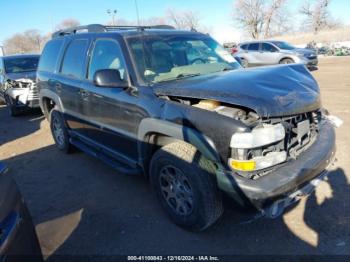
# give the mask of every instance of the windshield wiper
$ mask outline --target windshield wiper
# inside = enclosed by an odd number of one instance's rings
[[[165,79],[158,81],[157,81],[158,83],[163,82],[171,81],[187,78],[198,76],[201,74],[199,73],[181,73],[179,74],[174,77]]]

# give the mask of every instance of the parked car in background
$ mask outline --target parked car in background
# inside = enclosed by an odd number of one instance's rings
[[[25,261],[32,262],[38,262],[43,261],[40,247],[30,214],[16,185],[9,174],[6,173],[6,168],[4,164],[0,162],[0,261],[3,262]]]
[[[244,67],[269,65],[282,64],[300,63],[305,65],[308,67],[314,67],[318,65],[318,58],[316,53],[314,50],[303,48],[297,48],[291,45],[286,42],[280,41],[254,41],[241,43],[238,47],[238,52],[234,55],[240,57],[241,60]]]
[[[262,215],[272,218],[279,216],[286,207],[298,200],[300,196],[310,194],[318,182],[325,178],[327,167],[333,162],[335,151],[335,132],[321,105],[319,87],[310,73],[303,65],[295,64],[287,66],[258,68],[243,70],[231,54],[209,36],[201,33],[157,27],[128,27],[87,25],[56,32],[43,50],[38,71],[38,82],[41,108],[50,123],[51,131],[57,148],[63,152],[69,153],[73,146],[111,165],[123,174],[145,174],[165,211],[175,223],[185,228],[196,231],[203,230],[211,225],[221,216],[223,209],[222,195],[226,194],[243,206],[252,206]]]
[[[10,116],[18,116],[27,108],[39,108],[38,91],[36,85],[36,71],[38,66],[40,55],[13,55],[9,56],[0,57],[0,99],[5,102],[9,110]]]
[[[237,43],[231,42],[229,43],[224,43],[223,46],[227,51],[233,55],[238,51],[238,47]]]

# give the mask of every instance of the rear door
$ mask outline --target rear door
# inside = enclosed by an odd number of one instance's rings
[[[64,108],[64,116],[69,128],[77,132],[82,133],[86,132],[84,121],[86,117],[86,112],[84,112],[82,92],[82,81],[85,75],[86,67],[87,55],[90,43],[90,38],[87,36],[82,36],[80,37],[75,37],[68,43],[60,66],[59,73],[56,78],[55,86],[56,92],[60,97]]]
[[[259,52],[260,47],[260,43],[250,43],[247,49],[247,53],[245,55],[246,59],[247,59],[249,64],[254,65],[259,65],[261,63],[259,58],[260,50]]]

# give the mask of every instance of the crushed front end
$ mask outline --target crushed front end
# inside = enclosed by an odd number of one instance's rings
[[[36,108],[39,107],[39,102],[38,89],[36,83],[36,82],[31,79],[28,79],[24,78],[22,79],[10,80],[10,79],[6,81],[3,92],[15,102],[17,106],[24,106],[32,108]]]
[[[231,170],[223,173],[228,179],[220,181],[222,189],[236,198],[238,197],[250,203],[262,213],[268,217],[274,218],[281,214],[285,208],[300,199],[300,197],[311,193],[319,182],[326,177],[327,168],[333,163],[335,156],[335,133],[333,125],[321,111],[316,111],[288,117],[272,118],[265,118],[249,132],[233,134],[231,141],[231,156],[228,161],[228,165]]]

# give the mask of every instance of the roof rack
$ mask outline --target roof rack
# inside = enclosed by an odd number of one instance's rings
[[[138,30],[143,31],[146,29],[176,29],[172,26],[168,25],[164,25],[142,26],[106,26],[99,24],[89,24],[91,25],[79,26],[73,27],[61,30],[58,31],[52,34],[52,38],[62,37],[62,36],[80,33],[96,33],[109,32],[123,30],[129,30],[134,29]]]

